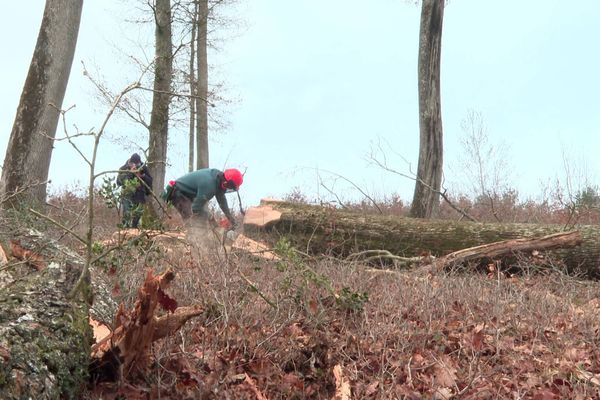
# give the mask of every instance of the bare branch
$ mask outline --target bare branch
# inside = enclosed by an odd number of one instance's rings
[[[320,186],[321,186],[336,198],[338,203],[343,207],[341,208],[347,208],[347,207],[344,203],[334,191],[327,186],[326,186],[324,182],[319,178],[320,182]]]
[[[383,161],[379,160],[372,152],[369,157],[369,161],[376,165],[384,170],[409,179],[420,182],[424,186],[428,189],[435,192],[443,198],[450,207],[456,211],[465,218],[473,222],[478,222],[475,218],[471,216],[464,210],[455,205],[448,196],[446,190],[436,190],[426,183],[418,178],[415,174],[406,174],[388,166],[387,161],[385,157],[385,152],[381,150],[381,146],[379,143],[379,149],[383,155],[384,158]]]
[[[157,90],[140,86],[139,89],[146,91],[152,92],[154,93],[165,94],[176,97],[190,98],[202,100],[212,107],[216,107],[217,106],[206,98],[199,96],[190,94],[171,92],[172,91],[167,91]]]
[[[310,168],[316,170],[317,172],[321,171],[335,176],[345,181],[350,184],[360,192],[366,198],[371,201],[374,206],[376,207],[379,212],[379,213],[383,214],[383,212],[375,200],[363,190],[359,186],[349,179],[337,173],[330,171],[317,168]]]
[[[50,222],[56,226],[69,233],[83,244],[86,245],[87,241],[72,230],[65,226],[61,224],[57,221],[48,216],[41,213],[40,213],[34,209],[30,208],[29,211],[35,215],[44,219]]]

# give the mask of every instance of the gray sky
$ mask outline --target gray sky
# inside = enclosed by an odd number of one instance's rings
[[[397,191],[405,201],[412,198],[413,182],[370,165],[367,160],[374,143],[383,142],[390,166],[407,174],[410,168],[403,158],[416,169],[418,138],[417,60],[420,8],[400,0],[301,0],[243,0],[235,12],[248,26],[222,45],[224,51],[210,56],[215,76],[225,81],[228,95],[240,100],[228,108],[229,128],[214,135],[211,144],[211,164],[215,167],[233,166],[248,171],[241,195],[246,206],[256,204],[261,197],[282,196],[297,186],[310,197],[331,197],[318,183],[320,178],[342,198],[360,198],[349,184],[326,171],[343,176],[372,195],[380,197]],[[461,124],[470,109],[481,112],[491,143],[506,145],[506,173],[525,198],[541,193],[541,183],[564,175],[563,153],[596,184],[600,160],[596,155],[600,134],[600,56],[598,50],[600,3],[596,0],[570,2],[555,0],[452,0],[446,7],[443,31],[442,66],[442,111],[444,127],[446,177],[448,185],[460,179]],[[118,91],[137,76],[124,53],[141,54],[138,41],[149,45],[146,51],[151,55],[152,34],[122,21],[131,7],[123,0],[86,0],[76,55],[63,108],[76,105],[68,114],[69,127],[74,124],[83,131],[100,125],[106,110],[93,97],[94,90],[82,74],[81,61]],[[3,89],[0,98],[0,154],[4,155],[14,116],[37,36],[44,5],[43,0],[26,0],[4,4],[0,20],[0,41],[5,59],[2,68]],[[123,134],[138,138],[144,130],[117,117],[107,128],[111,140],[101,144],[100,169],[114,169],[121,165],[134,148],[113,139]],[[86,167],[67,143],[57,143],[50,172],[54,189],[86,180]],[[167,180],[186,172],[187,162],[184,128],[174,130]]]

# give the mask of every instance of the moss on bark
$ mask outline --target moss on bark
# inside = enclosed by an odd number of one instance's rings
[[[27,262],[15,263],[2,271],[0,291],[0,398],[5,399],[33,398],[38,399],[76,399],[87,382],[92,333],[88,321],[89,304],[82,298],[68,300],[67,294],[81,271],[82,264],[78,260],[77,256],[51,242],[35,232],[21,233],[12,232],[12,240],[19,240],[20,245],[42,256],[46,263],[45,267],[39,271]]]

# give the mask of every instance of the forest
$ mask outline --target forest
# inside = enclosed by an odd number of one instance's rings
[[[381,141],[371,149],[366,160],[376,169],[415,185],[410,201],[391,191],[377,196],[351,176],[333,171],[325,172],[352,188],[354,195],[345,196],[319,174],[318,185],[327,197],[319,198],[294,185],[278,199],[265,192],[259,204],[243,205],[244,190],[254,185],[252,171],[236,165],[214,166],[214,134],[227,125],[219,119],[226,92],[213,74],[210,57],[217,46],[228,46],[216,38],[220,28],[238,25],[243,16],[231,17],[236,0],[152,0],[136,2],[139,19],[132,22],[152,27],[152,55],[146,60],[134,60],[140,75],[117,90],[83,62],[84,75],[95,94],[94,102],[102,111],[101,123],[85,132],[68,122],[78,108],[63,103],[73,70],[85,5],[83,0],[46,0],[37,38],[7,144],[0,183],[0,398],[7,399],[522,399],[600,399],[600,353],[596,341],[599,331],[600,191],[591,178],[575,176],[573,160],[563,160],[567,179],[553,181],[539,198],[523,200],[507,178],[506,159],[488,135],[481,113],[471,110],[463,122],[463,169],[467,191],[446,188],[442,85],[442,37],[445,12],[455,3],[444,0],[409,1],[419,12],[414,81],[418,145],[416,169],[393,163]],[[124,117],[143,131],[122,167],[114,156],[115,169],[107,170],[99,163],[102,145],[110,139],[111,124]],[[81,187],[51,191],[53,153],[59,144],[70,146],[87,178]],[[173,180],[169,168],[184,150],[186,173]],[[293,152],[285,143],[276,152]],[[173,132],[185,130],[184,141]]]

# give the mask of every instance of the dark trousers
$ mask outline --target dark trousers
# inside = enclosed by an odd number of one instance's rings
[[[191,206],[193,201],[187,197],[176,191],[172,196],[171,202],[185,221],[192,216],[192,211]]]
[[[208,221],[209,219],[209,214],[207,210],[207,204],[205,203],[202,207],[200,211],[192,211],[192,204],[193,200],[178,192],[175,192],[171,201],[173,205],[178,211],[184,220],[187,220],[193,217],[196,219]]]
[[[122,223],[123,227],[128,228],[138,228],[139,222],[141,217],[143,213],[143,203],[139,203],[135,202],[130,199],[124,198],[121,203],[122,209]]]

